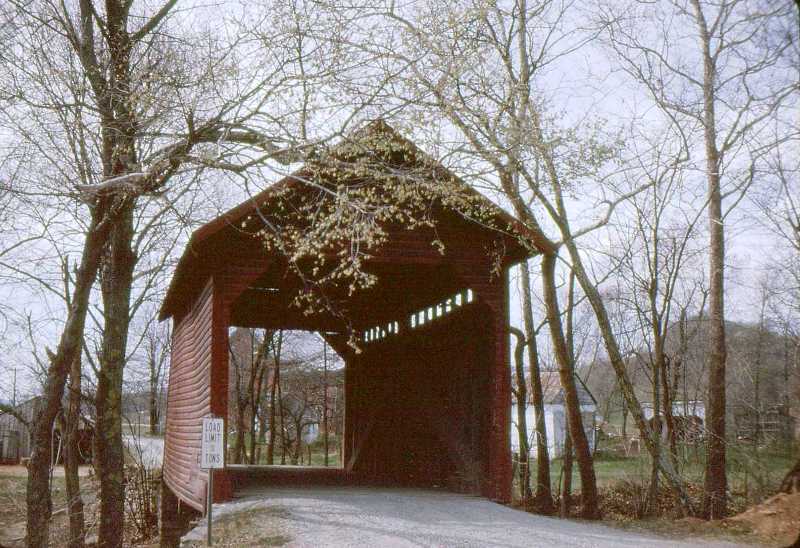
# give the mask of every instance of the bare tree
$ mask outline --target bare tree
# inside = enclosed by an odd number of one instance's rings
[[[520,491],[520,497],[525,507],[530,506],[533,498],[530,483],[530,446],[528,436],[527,416],[526,415],[528,402],[527,377],[524,364],[524,350],[527,343],[524,333],[518,329],[512,326],[510,330],[515,339],[513,355],[514,363],[514,370],[512,391],[516,408],[516,415],[513,419],[516,425],[519,451],[517,456],[518,472],[518,479]]]
[[[726,355],[725,332],[725,220],[752,183],[755,170],[767,150],[775,146],[775,141],[764,137],[763,131],[773,117],[788,105],[796,87],[796,78],[787,78],[789,41],[771,39],[770,33],[791,13],[789,4],[758,5],[737,0],[715,3],[692,0],[689,4],[664,2],[655,11],[649,5],[646,11],[629,10],[625,15],[615,14],[606,18],[610,42],[627,72],[644,86],[652,99],[688,143],[695,131],[701,134],[705,145],[698,155],[704,162],[703,171],[707,189],[709,232],[709,355],[708,436],[704,514],[713,520],[723,517],[726,511],[725,430],[725,373]],[[677,34],[679,28],[693,30],[691,36]],[[646,22],[650,30],[642,33],[642,22]],[[642,39],[646,36],[659,37],[655,40]]]
[[[281,368],[281,361],[283,346],[283,330],[278,330],[275,335],[273,358],[273,370],[270,380],[269,407],[269,435],[267,449],[267,464],[274,464],[274,452],[277,424],[276,416],[280,416],[281,428],[281,439],[283,443],[283,426],[282,411],[278,410],[280,398]]]
[[[233,463],[242,463],[246,461],[250,464],[256,464],[256,440],[257,433],[256,423],[262,412],[263,389],[269,363],[269,356],[274,344],[272,332],[260,332],[254,329],[240,329],[235,330],[229,341],[230,356],[234,380],[232,390],[232,400],[235,406],[234,421],[236,431],[235,452],[233,458]],[[250,449],[248,454],[245,438],[247,431],[250,435],[249,443]]]
[[[547,110],[545,74],[555,63],[565,60],[597,35],[577,32],[566,22],[574,13],[569,6],[549,1],[532,5],[519,0],[506,6],[473,2],[452,7],[444,17],[439,8],[420,3],[412,9],[390,5],[382,15],[389,23],[389,32],[397,44],[408,44],[382,53],[408,66],[408,88],[417,93],[412,100],[427,122],[432,115],[451,131],[457,131],[463,141],[448,149],[464,161],[459,165],[477,175],[487,191],[499,193],[528,232],[527,244],[541,255],[542,285],[551,337],[566,397],[570,432],[581,476],[583,517],[599,516],[592,458],[581,421],[573,368],[561,323],[555,275],[561,249],[566,250],[575,277],[593,310],[629,412],[642,432],[649,432],[614,333],[597,281],[593,277],[578,240],[605,226],[616,207],[652,184],[648,182],[624,192],[611,183],[612,166],[620,156],[616,139],[604,135],[597,125],[587,122],[564,128]],[[582,210],[571,200],[576,184],[591,189],[599,207],[591,218],[572,228]],[[689,501],[683,482],[668,460],[661,459],[648,434],[644,442],[687,508]],[[452,141],[437,139],[438,147],[447,147]]]
[[[358,107],[346,111],[337,127],[323,135],[313,130],[312,103],[328,117],[340,105],[316,97],[312,81],[320,82],[344,64],[343,39],[334,43],[330,38],[344,29],[309,27],[310,23],[325,23],[296,10],[297,3],[275,4],[293,24],[276,27],[225,20],[239,32],[217,34],[213,29],[190,29],[191,23],[170,17],[177,2],[170,0],[157,8],[118,1],[65,4],[44,0],[34,3],[12,1],[3,13],[13,25],[15,45],[2,58],[2,124],[20,138],[20,148],[35,167],[27,176],[30,191],[58,197],[71,208],[86,208],[91,221],[83,226],[82,256],[75,278],[73,295],[59,346],[52,355],[45,390],[47,405],[36,419],[28,494],[28,544],[41,547],[47,537],[50,506],[46,469],[49,452],[49,436],[70,366],[78,356],[92,286],[99,273],[103,315],[96,391],[98,444],[96,455],[100,485],[99,543],[104,546],[120,545],[119,527],[123,520],[123,457],[120,414],[122,385],[131,316],[132,286],[136,278],[136,213],[146,200],[157,196],[176,208],[175,198],[196,175],[212,168],[241,174],[249,168],[292,162],[350,123]],[[285,106],[284,97],[299,90],[303,109]],[[241,46],[245,41],[262,51],[254,54]]]
[[[798,177],[799,166],[797,157],[785,149],[797,146],[797,134],[783,146],[776,147],[770,157],[769,165],[764,174],[770,183],[765,190],[754,195],[754,200],[761,211],[767,227],[782,244],[783,252],[776,255],[775,260],[770,263],[770,298],[773,308],[771,312],[781,329],[784,340],[784,365],[780,378],[782,382],[782,401],[787,413],[791,412],[791,402],[796,403],[800,394],[800,202],[800,183]],[[800,459],[786,474],[781,485],[781,491],[788,493],[800,491]],[[800,547],[800,535],[792,545]]]
[[[154,325],[146,337],[146,352],[148,368],[148,407],[149,429],[150,434],[154,436],[161,433],[161,423],[163,412],[163,404],[165,397],[165,383],[171,344],[170,331],[168,327],[157,329]]]
[[[549,449],[545,422],[544,395],[541,378],[539,352],[537,338],[538,329],[534,326],[532,296],[532,289],[529,270],[527,262],[522,264],[520,269],[523,313],[523,319],[525,332],[531,383],[531,402],[534,408],[537,451],[537,466],[536,489],[534,496],[534,508],[539,512],[545,514],[552,514],[554,510],[551,486]]]
[[[638,336],[634,338],[632,350],[649,364],[645,372],[650,381],[653,412],[652,444],[660,455],[666,450],[661,441],[664,430],[670,442],[669,454],[674,470],[678,469],[672,411],[673,385],[677,380],[677,369],[673,371],[668,349],[668,341],[673,322],[674,310],[690,306],[695,293],[684,289],[691,284],[688,278],[692,275],[691,260],[704,250],[695,245],[697,223],[704,209],[687,210],[674,205],[691,198],[686,191],[684,170],[688,155],[680,139],[658,137],[661,142],[650,144],[646,135],[638,135],[630,141],[635,149],[644,141],[647,150],[632,153],[639,164],[637,170],[625,173],[627,178],[635,178],[634,186],[641,180],[651,181],[647,190],[631,198],[626,211],[617,215],[616,227],[621,239],[618,245],[620,270],[616,280],[621,289],[616,298],[626,302],[621,306],[630,313],[628,324],[638,326]],[[653,459],[646,513],[651,511],[658,492],[659,462]],[[690,302],[680,303],[681,296]]]
[[[82,410],[83,398],[81,383],[82,375],[80,353],[70,370],[67,403],[67,408],[63,411],[62,431],[64,439],[64,461],[65,483],[67,502],[67,511],[69,519],[69,548],[80,548],[84,546],[86,533],[84,510],[84,504],[81,494],[79,475],[79,465],[81,461],[80,440],[80,431],[83,420]]]
[[[321,406],[322,422],[321,426],[323,438],[324,460],[324,466],[329,466],[329,455],[330,451],[329,440],[329,393],[328,364],[328,346],[327,341],[323,339],[323,363],[322,386]]]
[[[130,329],[131,347],[127,361],[125,388],[128,395],[137,399],[142,398],[144,403],[140,411],[146,413],[149,433],[152,437],[160,435],[164,409],[166,384],[171,348],[171,335],[169,325],[157,323],[157,307],[148,305],[137,309],[137,301],[154,298],[153,292],[146,288],[135,287],[137,294],[132,304],[132,316],[134,320]],[[93,342],[102,331],[102,323],[98,322],[93,330],[87,330],[86,339]],[[142,275],[146,282],[153,281]]]
[[[558,215],[545,193],[558,187],[559,181],[541,177],[541,152],[555,160],[548,150],[532,146],[531,120],[538,117],[540,105],[533,103],[534,79],[545,64],[565,52],[552,48],[545,36],[537,35],[537,29],[555,26],[564,14],[553,2],[534,8],[522,0],[508,7],[471,3],[452,7],[444,17],[437,6],[421,3],[412,10],[389,5],[381,15],[389,22],[391,39],[408,46],[380,52],[408,68],[407,88],[418,95],[404,100],[414,102],[424,118],[432,115],[444,120],[462,134],[469,147],[459,149],[491,169],[494,180],[487,180],[494,190],[499,190],[531,235],[525,243],[542,255],[541,265],[548,324],[567,402],[569,428],[574,441],[582,482],[582,517],[599,517],[595,476],[590,451],[581,420],[573,370],[563,333],[555,277],[558,253],[563,241],[550,238],[545,232],[539,213],[531,207],[530,201],[544,199],[544,209]],[[497,70],[488,72],[482,70],[489,58]],[[438,21],[434,29],[430,28],[431,21]]]

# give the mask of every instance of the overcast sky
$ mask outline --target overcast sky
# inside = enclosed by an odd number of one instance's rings
[[[567,124],[589,119],[604,119],[609,129],[623,128],[634,122],[657,127],[663,118],[653,109],[644,90],[619,71],[608,49],[598,39],[575,52],[551,69],[541,86],[549,91],[549,97],[554,101],[553,110],[559,112]],[[3,282],[0,288],[0,300],[11,308],[13,324],[0,325],[0,334],[3,338],[0,348],[0,398],[10,397],[13,369],[18,371],[18,390],[23,393],[32,390],[34,385],[29,372],[32,362],[28,326],[38,342],[49,341],[50,348],[56,345],[60,327],[57,319],[63,318],[63,302],[32,284],[12,284]],[[745,199],[727,221],[728,318],[739,321],[755,321],[757,312],[758,285],[761,278],[769,275],[769,259],[781,253],[784,244],[763,226],[760,213]],[[221,176],[208,180],[201,188],[201,207],[193,211],[195,223],[207,221],[291,171],[287,166],[242,185],[240,180]],[[58,276],[58,264],[51,247],[41,244],[26,246],[27,260],[36,265],[36,270],[55,282]],[[580,195],[574,198],[577,226],[596,217],[601,210],[596,197]],[[193,12],[181,12],[178,17],[192,17],[197,25],[214,24],[220,16],[220,4],[214,4]],[[518,287],[512,278],[511,322],[517,325],[521,324]],[[186,226],[180,233],[171,255],[174,260],[181,254],[192,229]],[[81,242],[78,233],[62,241],[66,249],[71,248],[70,256],[76,258]],[[610,240],[602,232],[586,238],[590,245],[602,248]],[[576,29],[588,16],[586,11],[575,12]],[[230,3],[237,10],[244,10],[245,3]],[[13,143],[15,137],[6,135],[4,141]],[[309,353],[320,350],[310,343]],[[164,284],[171,278],[171,271],[164,278]],[[30,324],[21,320],[30,317]],[[488,196],[498,202],[498,196]]]

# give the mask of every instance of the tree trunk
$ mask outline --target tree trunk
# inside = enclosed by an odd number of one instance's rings
[[[253,365],[255,378],[250,404],[251,409],[250,426],[250,448],[249,462],[251,465],[256,464],[258,458],[257,453],[256,426],[258,417],[260,413],[262,398],[263,383],[266,370],[266,362],[269,343],[266,331],[262,340],[259,345]]]
[[[266,442],[267,418],[265,414],[263,409],[261,409],[258,419],[259,430],[258,437],[258,443],[256,453],[256,462],[261,465],[262,459],[262,449]]]
[[[708,342],[709,378],[707,403],[706,456],[706,469],[703,508],[704,516],[709,519],[720,519],[726,516],[727,494],[725,427],[726,395],[725,391],[726,355],[724,268],[725,250],[719,151],[717,147],[715,108],[716,68],[710,51],[711,39],[702,9],[697,1],[692,1],[698,25],[703,56],[703,104],[706,175],[708,191],[709,239],[709,338]]]
[[[549,515],[555,512],[551,488],[550,463],[545,418],[543,389],[541,379],[538,347],[533,317],[533,309],[531,299],[531,284],[527,261],[521,264],[521,277],[523,304],[523,315],[529,362],[529,367],[531,383],[531,402],[534,408],[537,451],[537,468],[536,489],[534,495],[534,508],[536,512]]]
[[[295,429],[296,437],[294,450],[291,459],[292,465],[297,465],[300,458],[302,454],[302,426],[299,420],[295,424]],[[302,421],[302,414],[301,419]]]
[[[276,434],[276,402],[277,388],[280,382],[280,363],[278,359],[276,359],[270,390],[269,421],[269,433],[267,449],[267,464],[271,465],[274,464],[274,449]]]
[[[250,442],[250,452],[244,451],[244,458],[248,464],[254,464],[255,436],[255,399],[257,368],[254,345],[255,331],[249,329],[250,345],[249,363],[250,363],[248,383],[246,397],[246,405],[250,412],[247,418]]]
[[[90,294],[101,262],[102,255],[109,232],[109,223],[105,218],[108,205],[104,199],[93,207],[91,224],[84,243],[80,264],[75,277],[75,284],[69,303],[67,316],[56,353],[49,356],[50,361],[44,387],[42,405],[37,411],[31,426],[31,437],[32,449],[28,469],[26,500],[27,511],[26,540],[28,548],[39,548],[47,545],[49,536],[49,524],[52,508],[49,485],[49,474],[51,455],[51,433],[57,415],[60,409],[69,370],[80,355],[84,327]]]
[[[250,448],[249,452],[246,456],[247,458],[247,462],[251,465],[255,464],[256,434],[256,409],[255,394],[252,394],[250,404],[251,413],[249,417],[249,430]]]
[[[653,416],[653,428],[651,432],[654,454],[661,455],[663,450],[662,433],[663,424],[661,418],[661,375],[664,356],[658,321],[654,321],[652,325],[655,339],[654,351],[655,359],[652,365],[652,384]],[[645,511],[645,515],[653,515],[659,490],[659,458],[651,458],[651,472]]]
[[[644,511],[644,516],[651,516],[655,515],[659,490],[659,463],[658,459],[651,459],[650,481],[649,483],[646,504]],[[660,433],[661,423],[660,418],[654,416],[654,422],[658,425],[653,435],[656,437],[655,444],[659,451],[661,447]]]
[[[627,448],[628,437],[627,435],[627,431],[628,413],[629,415],[627,404],[623,395],[622,404],[622,417],[621,436]]]
[[[256,438],[257,435],[256,430],[256,407],[255,402],[253,402],[252,409],[253,413],[251,414],[250,421],[250,451],[248,457],[248,462],[250,465],[254,465],[256,461],[256,445],[257,447]]]
[[[231,461],[236,464],[243,464],[243,452],[245,437],[244,399],[242,395],[242,367],[238,356],[235,355],[229,341],[229,354],[233,372],[235,414],[234,413],[235,429],[236,433],[234,441],[234,449]]]
[[[124,527],[124,506],[125,486],[121,415],[121,403],[123,374],[126,363],[127,341],[130,319],[130,299],[136,258],[133,251],[135,194],[119,194],[115,199],[109,243],[101,274],[101,293],[103,302],[104,326],[96,394],[97,426],[95,436],[95,461],[99,484],[99,504],[98,545],[102,548],[121,547]],[[99,99],[103,102],[101,111],[104,175],[113,177],[129,173],[138,163],[136,144],[138,126],[134,109],[130,57],[133,46],[127,26],[128,10],[123,2],[107,1],[106,6],[106,22],[104,34],[109,45],[109,70],[107,90]],[[90,14],[86,11],[81,17],[90,18]]]
[[[800,460],[798,460],[790,471],[786,475],[783,480],[780,487],[780,491],[788,494],[800,492]]]
[[[263,369],[260,373],[260,378],[256,385],[256,394],[254,398],[252,407],[253,413],[251,420],[251,434],[250,432],[251,448],[250,457],[249,461],[251,465],[255,464],[259,461],[259,456],[257,450],[258,446],[257,439],[261,437],[261,432],[259,431],[257,436],[256,425],[261,423],[258,419],[260,411],[261,392],[263,380]]]
[[[726,516],[727,499],[726,494],[727,487],[725,434],[726,388],[726,340],[724,313],[724,231],[722,213],[722,202],[719,175],[717,171],[718,162],[715,158],[711,139],[707,137],[709,200],[709,217],[710,239],[709,262],[710,279],[709,288],[709,374],[707,418],[706,472],[704,502],[704,515],[709,519],[720,519]]]
[[[160,429],[159,427],[160,419],[159,404],[158,400],[159,392],[158,368],[156,362],[156,357],[152,355],[151,362],[149,385],[149,398],[148,402],[149,420],[149,431],[151,436],[155,436],[159,434]]]
[[[277,389],[278,407],[278,411],[280,423],[281,458],[281,465],[286,465],[287,440],[285,424],[285,412],[283,404],[282,391],[280,383],[278,383]]]
[[[325,467],[329,466],[329,443],[328,420],[328,392],[327,369],[327,342],[323,340],[323,383],[322,406],[322,423],[323,435],[324,457],[324,465]]]
[[[672,460],[675,467],[677,470],[677,441],[673,409],[674,397],[677,387],[678,377],[677,370],[679,366],[679,362],[672,362],[672,377],[670,377],[670,362],[665,355],[662,361],[663,368],[661,373],[662,385],[662,394],[666,432],[666,436],[669,446],[669,455]]]
[[[274,370],[270,387],[269,422],[269,434],[267,450],[267,464],[271,465],[274,464],[274,448],[276,433],[276,408],[278,391],[280,384],[280,365],[283,335],[283,331],[281,329],[277,334],[273,334],[277,339],[273,346]]]
[[[242,403],[241,398],[237,397],[236,424],[236,428],[235,447],[234,451],[233,462],[239,464],[243,464],[244,460],[245,430],[245,426],[244,409]]]
[[[525,508],[531,507],[533,497],[530,485],[530,471],[529,467],[530,457],[530,449],[528,439],[528,433],[526,413],[527,403],[527,383],[524,368],[524,349],[526,342],[524,334],[514,327],[511,327],[511,331],[516,337],[516,342],[514,348],[514,359],[516,386],[514,392],[516,403],[516,421],[519,451],[518,456],[518,477],[521,499]]]
[[[69,523],[69,536],[68,547],[73,548],[80,548],[84,547],[85,537],[84,504],[80,492],[79,467],[80,461],[81,388],[81,362],[79,353],[71,368],[69,382],[68,405],[62,430],[65,441],[64,463],[65,485]]]
[[[559,513],[560,517],[565,519],[570,517],[571,496],[572,484],[573,450],[571,438],[567,431],[563,452],[562,481],[563,479],[560,501],[560,509]]]
[[[270,398],[268,422],[267,460],[267,464],[271,465],[274,464],[274,447],[275,439],[276,417],[276,390],[279,379],[279,364],[276,363],[271,382],[270,391]]]
[[[547,311],[547,317],[557,363],[565,401],[567,420],[581,479],[581,517],[585,519],[599,519],[600,513],[595,474],[592,456],[583,426],[573,364],[562,329],[559,305],[555,282],[555,274],[556,254],[543,254],[542,259],[542,271],[544,298]]]
[[[121,405],[123,374],[126,362],[127,340],[130,317],[130,301],[133,273],[136,261],[131,245],[134,232],[133,223],[134,202],[125,197],[118,208],[101,277],[101,288],[104,310],[104,329],[96,394],[97,426],[95,434],[95,460],[99,483],[100,516],[98,530],[98,546],[104,548],[121,547],[124,516],[125,481],[124,476],[124,450],[122,438]]]

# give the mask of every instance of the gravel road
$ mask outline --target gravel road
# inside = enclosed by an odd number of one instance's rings
[[[214,505],[214,517],[261,507],[280,508],[269,525],[292,539],[286,546],[299,547],[523,547],[662,548],[679,548],[693,546],[714,547],[737,546],[729,543],[686,539],[679,540],[654,537],[622,531],[596,524],[560,520],[533,515],[493,503],[485,499],[437,491],[369,488],[335,488],[313,487],[260,489],[230,503]],[[200,525],[185,536],[183,540],[200,540],[205,538],[205,526]]]

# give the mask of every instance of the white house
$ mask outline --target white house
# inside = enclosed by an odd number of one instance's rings
[[[672,416],[677,417],[698,417],[705,423],[705,405],[703,401],[699,400],[691,400],[687,401],[674,401],[672,404]],[[653,418],[654,414],[653,404],[649,402],[644,402],[642,407],[645,419],[649,420]],[[660,412],[663,416],[663,408]]]
[[[558,372],[552,371],[542,371],[541,376],[543,393],[545,429],[547,434],[548,452],[550,457],[558,457],[562,455],[568,429],[567,424],[563,390],[561,384]],[[590,450],[594,450],[596,439],[597,405],[592,395],[577,376],[577,388],[584,428],[590,445]],[[536,419],[533,406],[530,402],[530,387],[529,391],[529,402],[526,408],[525,412],[529,446],[531,450],[531,456],[535,458],[537,453],[536,435],[535,428]],[[514,402],[511,413],[511,437],[512,451],[519,453],[519,437],[517,427],[517,406]]]

